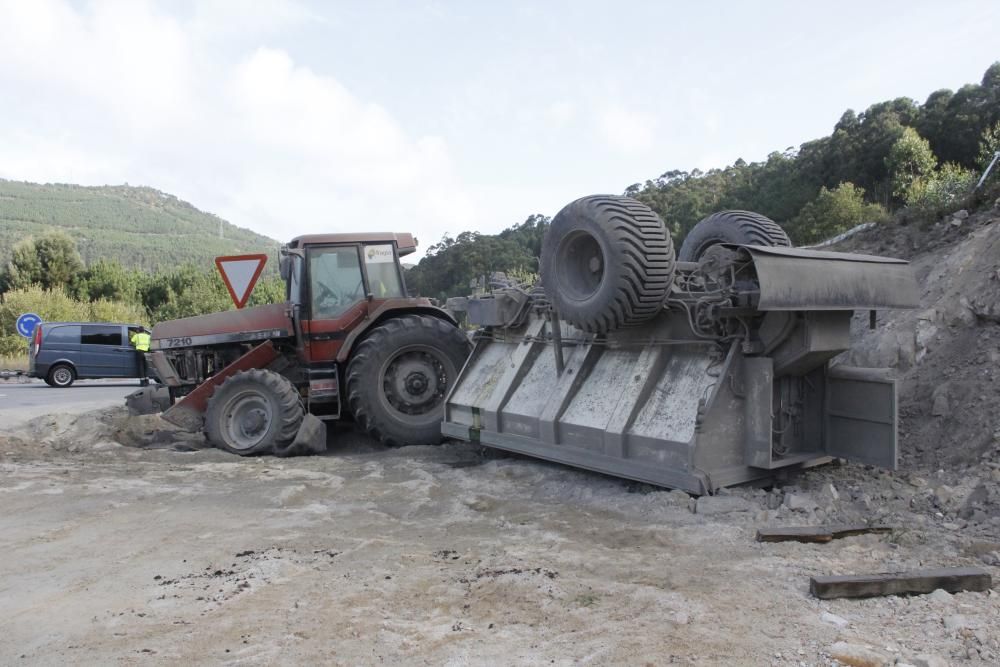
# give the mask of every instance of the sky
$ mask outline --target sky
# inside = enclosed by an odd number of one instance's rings
[[[672,169],[723,167],[739,158],[751,161],[829,133],[844,110],[904,95],[922,102],[932,91],[980,81],[984,70],[1000,57],[996,39],[1000,4],[994,0],[947,2],[607,2],[571,1],[339,2],[205,0],[77,2],[62,0],[0,0],[0,178],[38,182],[149,185],[240,225],[282,241],[306,232],[411,231],[426,246],[467,229],[492,234],[535,213],[553,215],[568,202],[591,193],[615,193]]]

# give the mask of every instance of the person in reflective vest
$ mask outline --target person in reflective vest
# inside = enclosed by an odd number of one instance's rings
[[[143,329],[130,329],[129,341],[136,350],[139,374],[142,386],[148,386],[147,368],[145,354],[149,351],[151,338],[150,334]]]

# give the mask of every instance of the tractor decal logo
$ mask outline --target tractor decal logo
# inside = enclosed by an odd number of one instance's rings
[[[384,245],[368,245],[365,250],[365,255],[367,263],[392,263],[394,259],[393,251],[391,243]]]

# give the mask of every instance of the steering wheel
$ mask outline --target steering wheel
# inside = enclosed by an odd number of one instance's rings
[[[332,301],[334,306],[339,306],[343,298],[322,282],[317,280],[316,285],[320,288],[319,295],[321,301]]]

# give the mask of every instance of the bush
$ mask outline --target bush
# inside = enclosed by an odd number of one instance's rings
[[[797,244],[816,243],[837,235],[865,222],[881,222],[888,218],[887,212],[881,205],[866,203],[864,199],[864,189],[845,181],[832,190],[822,188],[816,198],[804,206],[800,213],[789,223],[789,230]]]
[[[938,170],[926,177],[915,180],[907,192],[906,203],[908,208],[922,217],[936,218],[969,205],[971,201],[971,191],[976,181],[975,173],[954,163],[945,163]]]

